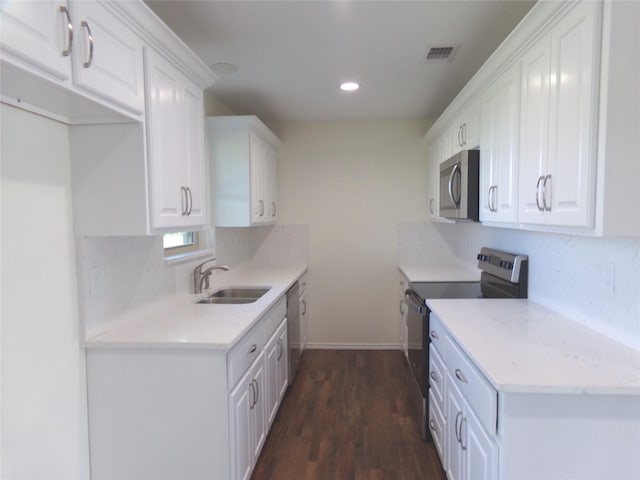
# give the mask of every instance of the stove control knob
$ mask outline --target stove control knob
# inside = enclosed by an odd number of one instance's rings
[[[513,264],[510,262],[501,260],[500,263],[500,267],[504,269],[511,270],[513,269]]]
[[[486,262],[488,260],[488,256],[483,254],[478,254],[477,256],[477,260],[482,262]]]

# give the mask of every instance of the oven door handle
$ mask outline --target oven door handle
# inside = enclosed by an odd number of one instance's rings
[[[418,313],[422,315],[426,314],[426,307],[423,300],[419,294],[415,291],[411,289],[407,289],[404,294],[407,302],[408,306]]]

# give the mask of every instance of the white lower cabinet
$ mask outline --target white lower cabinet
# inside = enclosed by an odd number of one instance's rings
[[[266,431],[265,412],[266,408],[265,373],[265,354],[261,353],[251,368],[244,376],[229,397],[229,404],[231,447],[233,457],[232,464],[232,478],[245,480],[250,477],[254,464],[266,439]]]
[[[266,373],[267,378],[265,395],[266,405],[267,425],[271,425],[274,420],[288,384],[287,340],[287,323],[284,319],[265,347]]]
[[[430,319],[430,360],[429,425],[435,445],[449,480],[522,479],[575,478],[595,480],[640,478],[640,463],[629,452],[638,450],[640,442],[640,403],[637,395],[608,393],[588,394],[584,390],[567,387],[566,392],[534,393],[496,390],[474,362],[468,349],[454,340],[443,322],[432,313]],[[442,363],[446,372],[444,386],[444,402],[440,395],[438,362]],[[495,362],[508,362],[508,359],[496,359]]]
[[[453,377],[449,374],[447,378],[449,387],[447,391],[447,409],[448,413],[447,436],[447,445],[448,451],[446,472],[450,480],[492,479],[497,478],[498,448],[495,440],[487,434],[474,413],[472,408],[455,384]]]
[[[229,351],[205,348],[153,347],[121,347],[89,348],[86,352],[91,474],[92,480],[134,479],[139,480],[244,480],[250,477],[265,440],[271,423],[269,417],[274,417],[286,389],[288,361],[286,343],[286,300],[283,296]],[[275,363],[269,361],[271,345],[275,345]],[[275,412],[268,404],[276,399]]]

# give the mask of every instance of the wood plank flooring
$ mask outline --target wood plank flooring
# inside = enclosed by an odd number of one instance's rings
[[[409,396],[410,378],[402,353],[397,351],[306,350],[304,354],[294,383],[285,396],[252,476],[253,480],[445,480],[445,476],[433,444],[422,440],[410,411]]]

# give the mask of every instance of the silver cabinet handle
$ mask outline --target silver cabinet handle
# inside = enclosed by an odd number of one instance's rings
[[[467,447],[464,442],[465,435],[464,437],[463,433],[463,424],[467,423],[465,422],[467,421],[465,417],[462,417],[462,419],[460,423],[460,444],[463,451],[466,451]]]
[[[250,354],[254,353],[257,349],[257,345],[255,344],[254,344],[250,347],[250,351],[249,349],[248,354]]]
[[[455,375],[458,380],[464,383],[468,383],[468,381],[461,370],[460,369],[456,369],[455,371]]]
[[[437,383],[439,383],[439,379],[437,375],[433,370],[431,373],[430,371],[430,377]]]
[[[435,200],[436,199],[432,198],[429,201],[429,209],[431,214],[435,214],[434,204]]]
[[[544,180],[544,176],[540,176],[537,181],[536,186],[536,194],[535,196],[536,200],[536,204],[539,211],[544,211],[544,208],[540,203],[539,195],[540,191],[540,183]]]
[[[278,353],[277,358],[278,362],[282,357],[284,352],[283,344],[281,339],[278,339],[277,344],[279,348],[279,355]]]
[[[439,433],[434,421],[432,420],[430,420],[429,423],[429,425],[432,431],[434,431],[436,434]]]
[[[462,126],[460,126],[457,133],[458,143],[458,144],[461,148],[463,146],[462,139]]]
[[[188,216],[191,215],[192,211],[192,207],[193,201],[191,188],[189,187],[185,187],[188,195],[188,207],[186,215]]]
[[[65,14],[67,25],[66,24],[67,30],[67,43],[66,47],[62,52],[62,56],[69,56],[71,53],[73,42],[73,26],[68,8],[65,6],[60,6],[59,11]]]
[[[468,124],[464,123],[461,128],[462,130],[462,146],[465,146],[467,143],[467,125]]]
[[[260,217],[264,216],[264,202],[263,200],[259,200],[259,215]]]
[[[306,315],[307,311],[307,305],[305,300],[303,300],[302,304],[304,308],[303,307],[302,315]]]
[[[257,402],[257,396],[256,391],[254,386],[255,384],[255,380],[252,380],[250,384],[251,390],[251,395],[252,397],[250,403],[250,409],[253,409],[255,406]]]
[[[436,340],[440,339],[439,338],[439,337],[436,331],[432,330],[430,332],[431,339],[432,338]]]
[[[255,382],[255,389],[256,391],[255,402],[254,406],[258,403],[259,399],[259,387],[258,383],[254,378],[253,382]]]
[[[272,202],[272,217],[275,217],[277,213],[277,209],[276,204],[275,202]]]
[[[455,427],[454,425],[456,437],[458,443],[461,443],[461,439],[459,431],[458,423],[462,415],[462,412],[459,411],[456,416],[455,423]]]
[[[544,210],[547,211],[551,211],[551,198],[549,200],[549,205],[547,205],[547,182],[552,180],[551,179],[551,175],[549,174],[544,177],[543,185],[542,186],[543,192],[542,197]],[[549,197],[551,197],[551,189],[551,185],[549,185]]]
[[[399,310],[401,315],[404,315],[403,307],[404,301],[402,300],[400,300],[399,305]]]
[[[457,200],[454,196],[453,189],[454,178],[456,174],[461,178],[460,165],[456,164],[453,168],[449,179],[448,186],[448,190],[449,196],[452,202],[457,209],[460,203],[460,196]]]
[[[187,215],[188,207],[188,195],[185,187],[181,185],[181,201],[182,205],[181,214],[183,216]]]
[[[490,187],[489,192],[489,199],[488,203],[489,209],[492,212],[497,212],[497,206],[496,208],[497,200],[497,185],[494,185]]]
[[[88,23],[84,19],[81,23],[81,27],[86,28],[89,44],[89,48],[88,59],[83,64],[83,68],[89,68],[92,64],[94,48],[94,41],[91,30]]]

